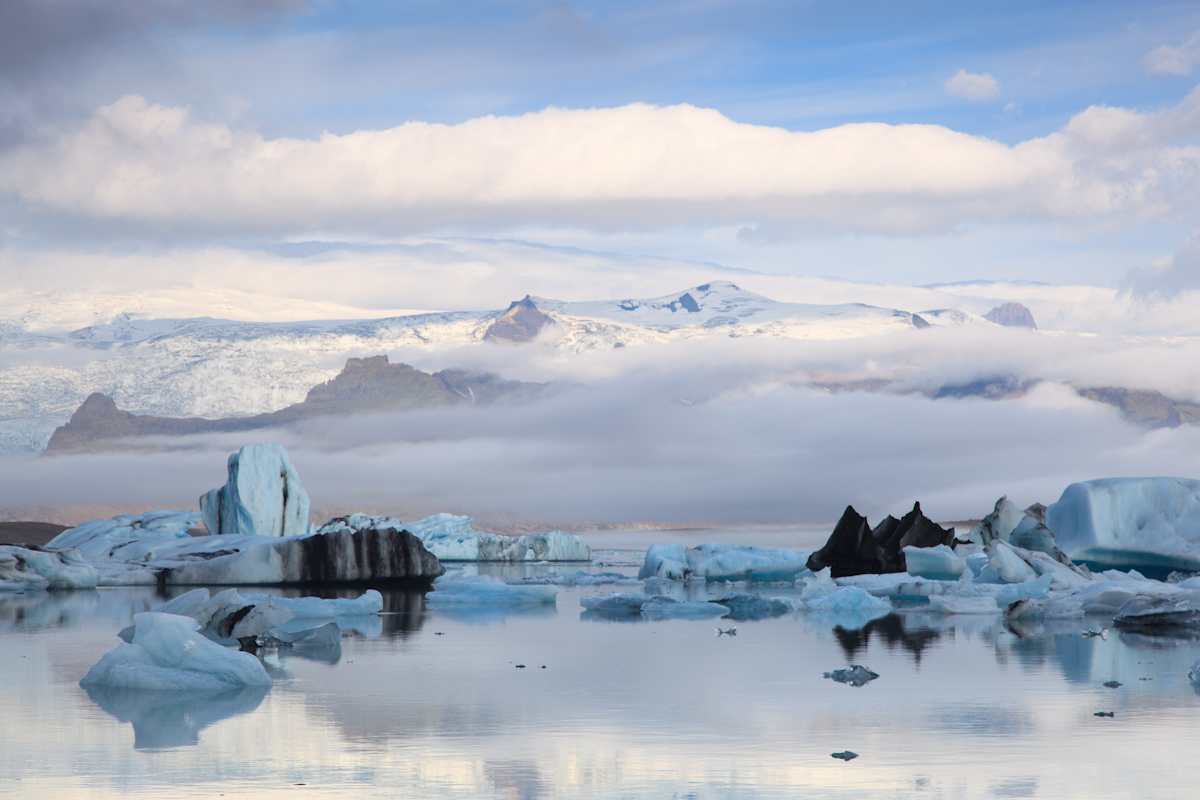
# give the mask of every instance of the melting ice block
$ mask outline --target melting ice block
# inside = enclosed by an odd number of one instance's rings
[[[809,554],[764,547],[710,543],[691,548],[678,544],[662,544],[649,547],[638,578],[643,579],[654,577],[675,580],[684,580],[691,577],[702,578],[711,581],[726,580],[787,581],[794,580],[799,572],[805,570]]]
[[[595,595],[581,598],[579,603],[589,612],[606,618],[619,615],[640,616],[647,619],[685,618],[696,619],[723,617],[729,614],[729,608],[718,603],[700,602],[681,602],[670,598],[633,592]]]
[[[141,559],[154,549],[159,540],[190,539],[188,531],[201,523],[201,513],[194,511],[159,510],[137,514],[122,514],[109,519],[90,520],[59,534],[45,546],[50,549],[60,550],[79,549],[84,559],[93,560],[100,558]]]
[[[1200,481],[1180,478],[1109,478],[1072,484],[1065,489],[1058,502],[1046,509],[1046,524],[1054,533],[1059,547],[1071,558],[1099,568],[1137,569],[1144,574],[1174,570],[1200,571]]]
[[[849,586],[837,590],[831,593],[807,602],[807,608],[814,610],[833,613],[847,613],[884,614],[891,613],[893,609],[892,605],[886,600],[875,597],[857,586]]]
[[[0,546],[0,590],[18,590],[43,588],[58,589],[85,589],[94,588],[100,583],[97,569],[84,561],[77,549],[58,552],[39,549],[34,550],[15,546]]]
[[[135,614],[135,630],[131,643],[124,643],[102,657],[81,681],[81,685],[165,691],[221,691],[243,686],[269,686],[272,682],[259,660],[250,654],[232,650],[210,641],[199,633],[200,624],[191,617],[152,612]]]
[[[308,533],[311,528],[309,498],[285,449],[277,444],[247,445],[228,458],[228,480],[224,486],[211,490],[200,498],[200,509],[210,534],[242,534],[283,537]]]

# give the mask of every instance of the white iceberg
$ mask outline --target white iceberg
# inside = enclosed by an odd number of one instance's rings
[[[463,604],[470,605],[555,604],[558,591],[557,587],[550,585],[510,585],[501,580],[484,575],[465,577],[456,576],[440,578],[434,582],[434,590],[426,595],[427,602],[437,605]]]
[[[1065,489],[1058,502],[1047,508],[1046,523],[1055,535],[1059,547],[1071,558],[1099,568],[1112,567],[1165,573],[1171,570],[1200,571],[1200,481],[1180,478],[1109,478],[1072,484]]]
[[[238,534],[281,537],[305,534],[311,530],[309,498],[285,449],[277,444],[246,445],[228,458],[228,480],[224,486],[211,490],[200,498],[200,511],[211,535]]]
[[[755,546],[710,543],[690,548],[677,544],[659,544],[648,547],[643,565],[638,574],[639,580],[654,577],[679,581],[691,578],[702,578],[709,581],[733,581],[748,580],[768,582],[794,580],[799,573],[805,570],[809,554]]]
[[[471,517],[440,513],[417,521],[405,523],[395,518],[358,513],[333,519],[321,526],[318,533],[346,530],[354,531],[384,529],[407,530],[419,539],[426,548],[441,561],[492,561],[507,562],[530,561],[568,561],[591,562],[591,549],[581,537],[557,531],[519,536],[509,536],[473,530]]]
[[[164,691],[221,691],[243,686],[269,686],[272,682],[259,660],[250,654],[232,650],[209,640],[199,633],[200,624],[190,617],[154,612],[143,612],[135,615],[135,630],[131,643],[124,643],[102,657],[80,682],[84,686],[107,686],[117,688]]]

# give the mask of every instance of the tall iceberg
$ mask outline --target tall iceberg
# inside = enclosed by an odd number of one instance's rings
[[[285,449],[277,444],[246,445],[228,459],[228,479],[225,485],[211,490],[200,498],[200,509],[206,526],[212,535],[243,534],[281,537],[307,534],[311,527],[309,498]]]

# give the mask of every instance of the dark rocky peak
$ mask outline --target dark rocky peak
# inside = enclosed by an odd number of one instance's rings
[[[984,319],[1003,326],[1022,327],[1036,330],[1037,328],[1031,311],[1021,303],[1013,302],[1008,302],[994,308],[984,315]]]
[[[834,577],[862,574],[877,574],[906,571],[906,565],[903,550],[905,546],[932,547],[940,544],[953,545],[954,528],[943,529],[924,516],[917,502],[913,510],[900,519],[889,516],[872,531],[869,527],[867,520],[848,506],[825,546],[811,555],[806,566],[814,572],[829,566]]]
[[[48,442],[45,453],[50,454],[84,451],[88,448],[79,446],[87,440],[97,436],[113,440],[134,433],[134,415],[129,412],[119,409],[113,399],[101,393],[92,393],[81,405],[66,424],[56,429]]]
[[[505,313],[489,326],[484,335],[484,340],[495,341],[527,342],[533,340],[549,321],[549,317],[538,309],[528,294],[524,299],[512,302]]]

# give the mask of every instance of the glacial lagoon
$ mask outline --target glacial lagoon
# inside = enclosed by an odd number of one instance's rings
[[[826,798],[1192,798],[1199,778],[1200,700],[1188,677],[1200,640],[1129,635],[1084,636],[1109,620],[1005,621],[997,616],[940,616],[914,606],[871,620],[799,612],[765,620],[657,620],[584,612],[580,597],[640,586],[562,587],[555,606],[432,608],[420,592],[386,591],[382,616],[359,619],[333,651],[266,650],[263,660],[275,684],[208,697],[80,688],[79,681],[93,664],[118,644],[117,631],[165,599],[150,587],[0,595],[0,797]],[[676,599],[708,599],[747,589],[768,596],[795,596],[793,586],[689,584],[674,587]],[[636,573],[641,553],[600,552],[590,570]],[[860,663],[881,676],[860,687],[834,682],[823,674]],[[521,576],[567,565],[480,565],[493,576]],[[848,762],[830,756],[846,750],[859,755]],[[315,593],[276,589],[283,596]]]

